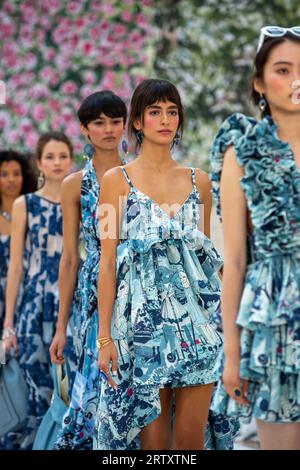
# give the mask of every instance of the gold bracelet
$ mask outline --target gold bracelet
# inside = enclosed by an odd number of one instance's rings
[[[113,342],[112,338],[108,338],[102,339],[104,338],[98,338],[96,342],[97,346],[97,349],[100,350],[106,346]]]

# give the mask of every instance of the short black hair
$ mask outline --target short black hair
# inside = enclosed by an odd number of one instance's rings
[[[102,113],[111,118],[123,118],[124,124],[125,125],[127,117],[127,109],[125,104],[123,100],[113,92],[109,90],[103,90],[105,91],[96,92],[90,95],[83,101],[78,110],[77,115],[81,123],[86,128],[90,122],[97,119]]]
[[[5,162],[17,161],[20,164],[23,178],[23,184],[20,195],[36,191],[37,187],[37,172],[34,161],[32,155],[28,154],[26,155],[9,149],[0,151],[0,167]]]

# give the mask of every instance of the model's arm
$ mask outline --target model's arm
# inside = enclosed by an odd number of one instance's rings
[[[116,295],[116,268],[117,248],[119,241],[119,208],[120,198],[124,193],[124,183],[122,174],[118,168],[114,168],[105,174],[102,180],[101,187],[99,214],[100,231],[101,241],[101,256],[99,272],[98,289],[99,334],[99,338],[107,338],[111,337],[111,325],[112,313]],[[110,365],[112,370],[112,375],[116,375],[117,371],[117,363],[118,357],[115,345],[112,342],[99,350],[99,367],[108,377],[108,381],[111,386],[117,387],[110,374]]]
[[[56,364],[62,364],[64,361],[63,352],[66,342],[66,331],[76,284],[80,259],[79,258],[79,248],[78,244],[79,238],[79,229],[81,213],[80,198],[81,189],[82,171],[72,175],[65,179],[62,185],[61,202],[63,217],[63,251],[60,262],[59,269],[59,310],[55,336],[50,347],[50,351],[51,361]]]
[[[247,245],[246,241],[247,233],[247,209],[245,197],[240,185],[240,179],[243,175],[243,169],[238,165],[233,147],[230,147],[225,153],[223,170],[221,180],[221,201],[223,225],[224,245],[224,263],[222,296],[221,300],[224,337],[225,365],[223,376],[224,385],[227,393],[242,404],[247,404],[246,396],[248,384],[240,379],[240,332],[236,322],[241,299],[246,268],[246,255]],[[241,385],[243,389],[241,398],[237,398],[234,393],[234,388],[241,388]]]
[[[202,205],[201,206],[200,228],[205,234],[210,239],[210,222],[212,203],[211,186],[209,178],[207,173],[201,170],[197,169],[196,172],[196,185],[201,198]]]
[[[8,352],[12,347],[17,351],[17,342],[16,337],[13,333],[14,327],[14,316],[23,270],[24,243],[27,220],[27,211],[25,197],[21,196],[14,202],[12,210],[11,232],[10,247],[10,256],[7,279],[4,327],[4,336],[8,336],[4,341],[5,347]]]

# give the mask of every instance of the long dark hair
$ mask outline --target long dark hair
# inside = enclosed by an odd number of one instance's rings
[[[37,173],[36,169],[34,165],[33,158],[31,155],[27,154],[27,155],[8,149],[9,150],[4,150],[0,151],[0,168],[3,162],[7,162],[16,161],[20,165],[22,173],[23,179],[23,183],[20,195],[36,191],[37,187]],[[0,197],[1,195],[1,187],[0,189]]]
[[[147,79],[140,83],[135,90],[132,97],[130,105],[130,113],[128,123],[128,133],[129,137],[134,143],[137,151],[140,146],[137,136],[137,130],[134,125],[136,120],[140,120],[143,125],[144,112],[147,107],[157,102],[162,101],[164,102],[169,101],[174,103],[178,106],[179,122],[178,130],[182,137],[184,126],[184,110],[179,93],[175,85],[168,81],[157,79]]]
[[[261,97],[259,93],[255,90],[254,85],[254,80],[257,79],[263,80],[264,70],[265,65],[267,62],[271,52],[275,47],[281,44],[287,40],[295,41],[300,44],[300,39],[289,32],[287,32],[284,36],[280,37],[269,37],[265,38],[263,45],[257,54],[255,58],[254,63],[255,70],[252,78],[251,89],[251,96],[254,103],[257,106]],[[266,109],[262,113],[262,117],[264,117],[271,114],[270,107],[267,101]]]

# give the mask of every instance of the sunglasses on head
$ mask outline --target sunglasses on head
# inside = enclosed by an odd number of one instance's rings
[[[263,45],[266,37],[273,37],[273,38],[285,36],[288,32],[295,36],[300,38],[300,26],[296,26],[288,28],[286,28],[278,26],[266,26],[262,28],[261,28],[258,45],[257,49],[257,53],[259,52]]]

